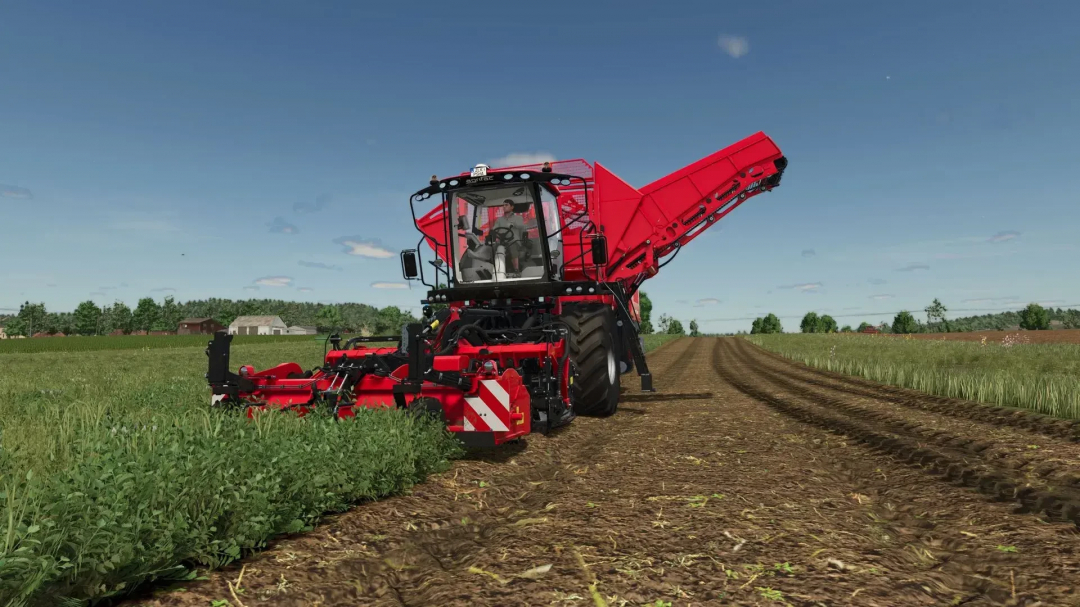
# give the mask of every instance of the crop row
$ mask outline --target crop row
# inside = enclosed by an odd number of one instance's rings
[[[981,344],[971,342],[885,339],[856,335],[829,334],[748,335],[748,340],[766,349],[806,365],[940,396],[1026,409],[1066,419],[1080,419],[1080,346],[1070,345]]]

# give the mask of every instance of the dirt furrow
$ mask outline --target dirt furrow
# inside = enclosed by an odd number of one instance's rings
[[[742,346],[742,340],[738,340],[735,347],[736,357],[766,380],[798,396],[843,412],[855,418],[872,420],[890,432],[933,443],[942,449],[963,452],[962,456],[977,458],[996,468],[1002,468],[1022,476],[1018,481],[1031,483],[1046,491],[1056,487],[1071,495],[1068,501],[1080,501],[1080,445],[1068,440],[1054,439],[1012,427],[936,414],[922,409],[895,406],[891,399],[879,397],[862,397],[857,401],[852,400],[848,392],[836,389],[822,382],[810,381],[799,375],[785,373],[776,366],[763,364],[758,353]],[[1030,489],[1023,486],[1019,491],[1026,494]]]
[[[925,447],[921,440],[896,434],[885,428],[877,428],[847,416],[837,414],[823,405],[808,405],[795,398],[779,396],[762,386],[740,378],[726,366],[718,365],[718,372],[741,391],[799,420],[857,440],[877,450],[891,454],[910,464],[918,466],[942,477],[951,482],[956,482],[977,490],[995,499],[1019,501],[1027,512],[1043,513],[1051,519],[1080,524],[1080,502],[1069,494],[1026,486],[1008,474],[984,461],[973,462],[952,450]],[[729,360],[737,361],[731,341],[720,341],[718,347],[727,351]],[[753,366],[743,365],[743,369],[752,370]]]
[[[740,339],[738,346],[745,349],[751,349],[760,354],[762,359],[771,361],[786,373],[796,375],[803,381],[862,397],[884,399],[902,406],[920,409],[950,416],[1023,429],[1048,436],[1080,442],[1080,420],[1065,420],[1032,411],[1002,407],[958,399],[936,396],[813,367],[787,358]]]

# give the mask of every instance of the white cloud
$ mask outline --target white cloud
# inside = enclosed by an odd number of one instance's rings
[[[324,269],[337,271],[341,271],[344,269],[339,266],[328,264],[320,262],[312,262],[300,260],[299,265],[306,267]]]
[[[176,289],[168,287],[164,287],[166,288],[159,288],[151,289],[150,292],[172,293],[176,292]]]
[[[721,303],[721,300],[714,298],[705,298],[697,300],[695,304],[696,307],[699,307],[715,305]]]
[[[279,216],[267,224],[271,233],[280,233],[295,234],[299,232],[298,228],[294,225],[288,222],[283,218]]]
[[[749,42],[745,37],[726,35],[721,35],[718,39],[718,46],[724,50],[729,55],[734,58],[738,58],[745,55],[749,52]]]
[[[34,197],[31,191],[25,188],[11,185],[0,184],[0,197],[26,200],[33,199]]]
[[[821,287],[823,283],[800,283],[802,284],[789,285],[781,286],[777,288],[784,289],[792,289],[804,292],[811,292],[815,291]]]
[[[490,161],[489,165],[495,168],[504,167],[512,167],[524,165],[537,164],[545,162],[553,162],[557,160],[555,156],[546,152],[519,152],[517,153],[511,153],[505,156]]]
[[[877,300],[885,300],[894,298],[895,296],[891,294],[876,294],[870,296],[870,299]]]
[[[330,204],[332,200],[332,196],[329,194],[321,194],[316,197],[314,203],[304,202],[296,202],[293,207],[295,212],[300,213],[313,213],[321,211],[327,208]]]
[[[902,272],[909,272],[919,270],[928,270],[931,268],[925,264],[912,263],[902,268],[899,268],[895,271]]]
[[[370,286],[377,289],[407,289],[409,288],[408,284],[404,283],[396,282],[373,282]]]
[[[996,243],[1003,242],[1017,238],[1020,236],[1020,232],[1012,230],[1006,231],[999,232],[988,239],[988,242]]]
[[[313,289],[305,287],[301,287],[303,288],[298,288],[298,291],[301,292],[305,293],[309,293],[313,291]]]
[[[254,286],[246,286],[242,288],[244,289],[242,290],[249,291],[258,291],[260,287]]]
[[[290,285],[293,279],[291,277],[279,276],[272,276],[270,277],[265,277],[255,280],[254,283],[256,285],[274,287],[285,287]]]
[[[335,239],[334,242],[345,247],[344,252],[350,255],[379,259],[386,259],[396,256],[393,252],[375,240],[365,239],[359,236],[348,236]]]

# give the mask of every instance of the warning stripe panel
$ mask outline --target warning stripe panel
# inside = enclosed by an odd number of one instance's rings
[[[476,431],[509,431],[507,423],[494,413],[484,400],[478,397],[466,397],[465,400],[466,405],[464,409],[466,422],[470,422]]]
[[[481,380],[479,388],[478,395],[504,425],[509,425],[510,421],[510,396],[498,381],[490,380]]]

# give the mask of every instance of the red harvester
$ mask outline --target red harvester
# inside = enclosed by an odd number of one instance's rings
[[[438,417],[469,446],[493,446],[567,423],[577,414],[605,416],[615,413],[620,395],[620,376],[636,368],[644,391],[654,391],[639,333],[638,289],[691,240],[749,198],[778,186],[788,161],[766,134],[757,133],[637,190],[597,163],[574,160],[495,169],[482,164],[460,175],[438,179],[409,198],[414,221],[422,236],[417,248],[401,252],[404,278],[429,286],[421,323],[407,325],[400,336],[353,337],[343,344],[336,334],[322,366],[308,372],[292,362],[258,372],[246,365],[235,374],[229,370],[230,335],[219,331],[207,349],[212,402],[217,405],[291,410],[301,414],[324,406],[340,417],[352,417],[354,408],[394,406]],[[424,276],[420,250],[425,241],[435,253],[430,276]],[[432,199],[439,205],[417,220],[414,204]],[[397,342],[395,347],[369,347],[377,342]]]

